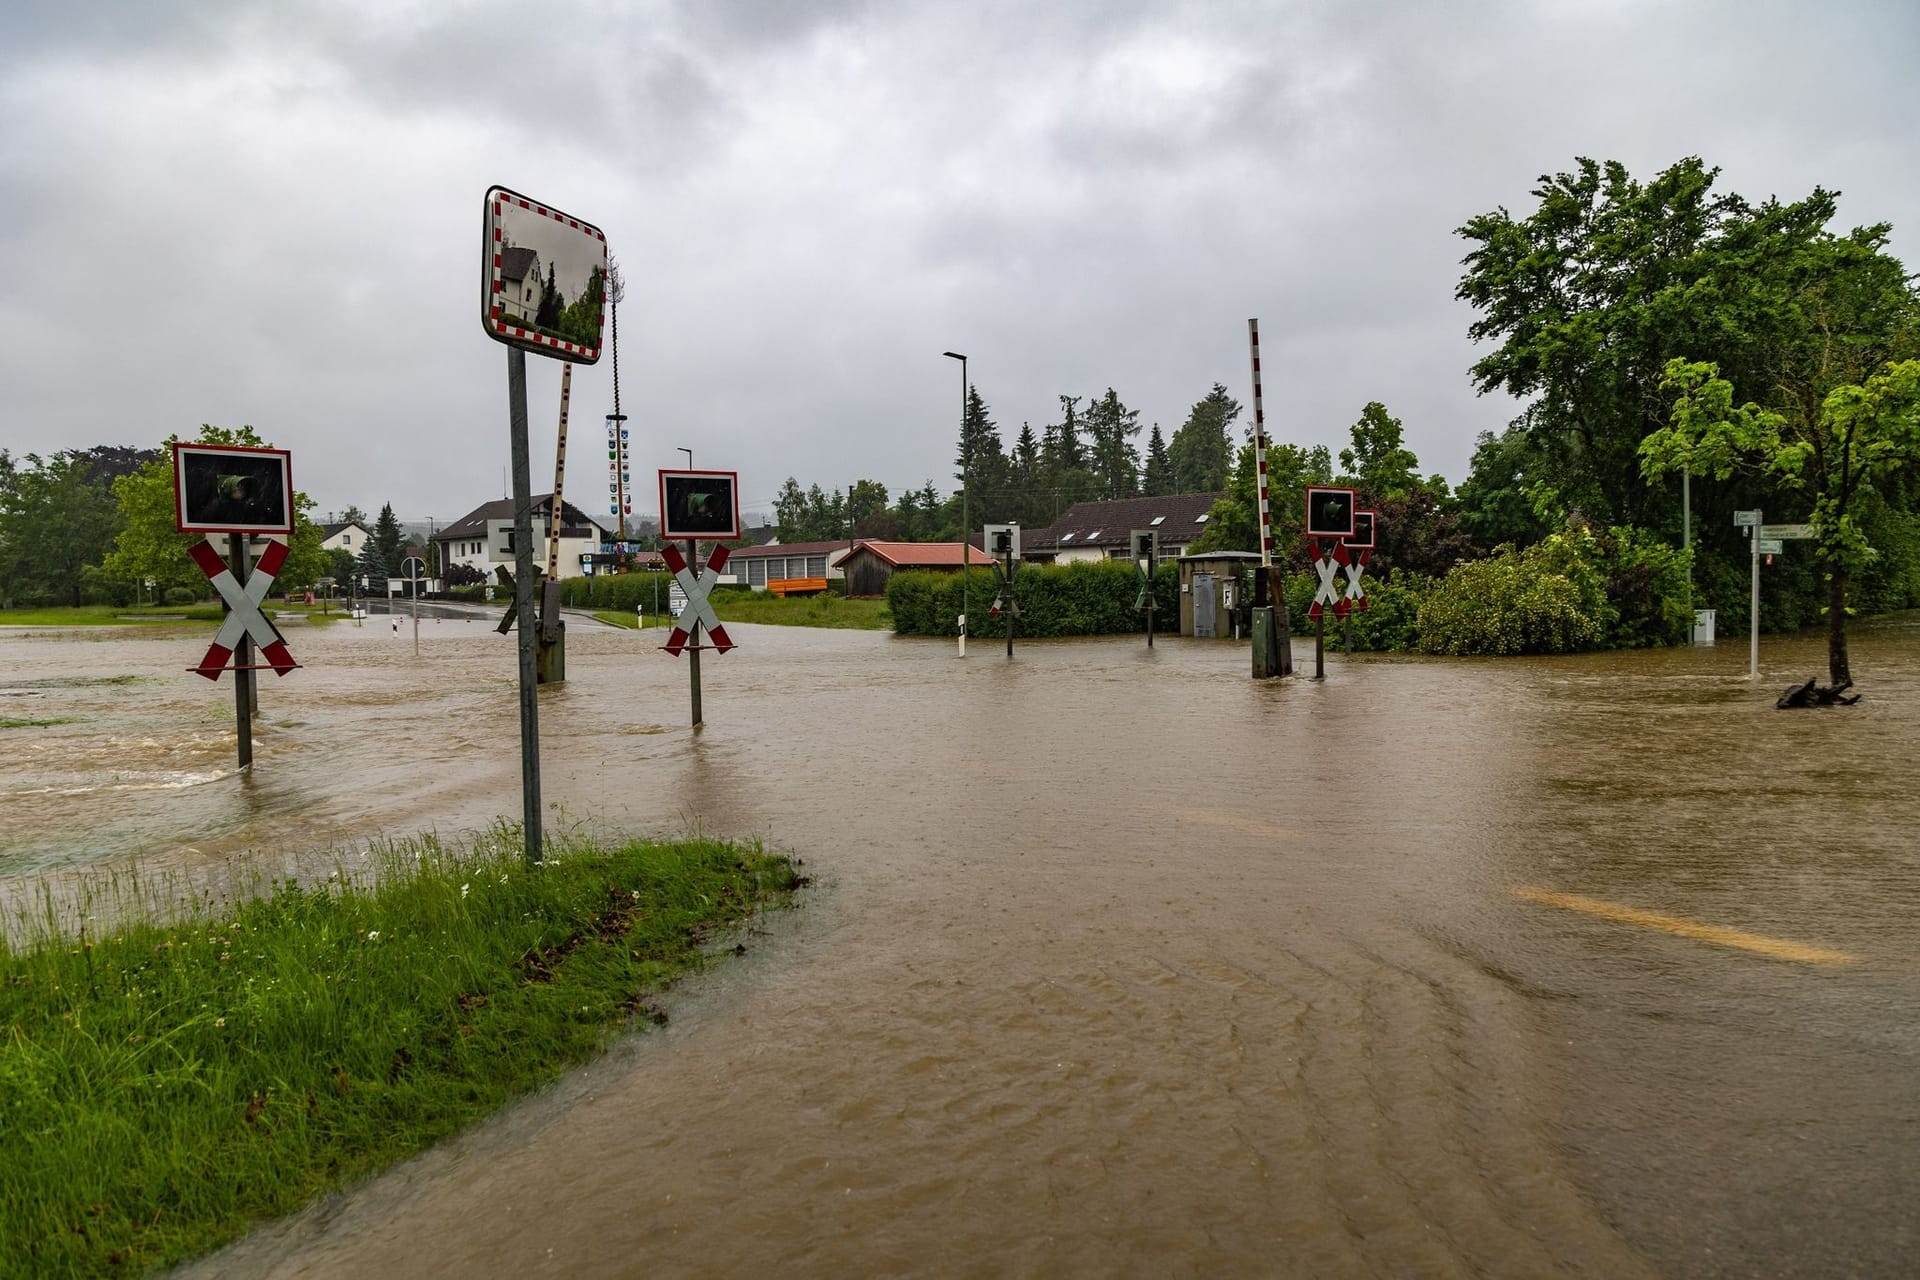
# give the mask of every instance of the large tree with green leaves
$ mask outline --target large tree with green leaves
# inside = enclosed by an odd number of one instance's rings
[[[1872,555],[1856,512],[1860,497],[1920,465],[1920,358],[1887,363],[1858,382],[1835,383],[1817,368],[1797,368],[1798,378],[1777,384],[1772,408],[1750,401],[1735,407],[1735,387],[1710,363],[1675,360],[1669,364],[1664,385],[1675,397],[1670,425],[1646,438],[1639,451],[1645,473],[1653,479],[1684,469],[1725,479],[1740,467],[1767,473],[1789,490],[1806,494],[1815,547],[1828,579],[1829,675],[1835,685],[1851,682],[1846,626],[1848,583]],[[1837,354],[1824,369],[1847,368],[1853,362]],[[1843,333],[1828,338],[1844,342]]]
[[[1102,397],[1092,400],[1085,417],[1090,440],[1091,466],[1098,483],[1101,497],[1111,500],[1137,496],[1139,456],[1132,439],[1140,432],[1139,411],[1124,406],[1111,386]]]
[[[27,591],[79,605],[84,602],[89,568],[98,565],[107,553],[118,526],[118,513],[107,484],[96,476],[83,455],[62,452],[45,459],[31,453],[18,463],[9,458],[0,470],[0,598]]]
[[[372,531],[369,545],[376,550],[384,576],[399,576],[404,548],[404,536],[391,504],[387,503],[383,506]]]
[[[1184,424],[1175,431],[1167,449],[1178,492],[1199,493],[1224,489],[1235,459],[1231,428],[1241,412],[1241,405],[1229,395],[1225,386],[1216,382],[1207,395],[1193,405]]]
[[[1744,395],[1769,403],[1761,391],[1820,344],[1821,315],[1844,311],[1850,363],[1886,350],[1914,301],[1899,263],[1884,251],[1888,227],[1864,227],[1839,237],[1826,229],[1835,214],[1835,194],[1818,187],[1802,201],[1758,203],[1713,190],[1719,171],[1688,157],[1643,184],[1618,163],[1579,159],[1573,172],[1541,177],[1534,211],[1519,218],[1501,208],[1468,221],[1459,231],[1472,244],[1456,294],[1481,313],[1468,332],[1475,340],[1497,343],[1471,370],[1480,391],[1502,390],[1531,401],[1517,420],[1539,461],[1532,494],[1562,513],[1577,510],[1610,523],[1676,526],[1677,494],[1647,485],[1638,467],[1640,442],[1668,425],[1673,399],[1663,385],[1672,359],[1711,363]],[[1803,380],[1801,417],[1811,421],[1826,391]]]
[[[1340,451],[1339,458],[1347,479],[1377,500],[1404,497],[1421,483],[1417,457],[1404,446],[1404,433],[1402,421],[1388,413],[1382,402],[1374,401],[1367,404],[1350,430],[1351,446]]]

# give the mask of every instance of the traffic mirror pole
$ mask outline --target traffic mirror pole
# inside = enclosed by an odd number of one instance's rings
[[[537,695],[537,630],[534,614],[535,561],[533,556],[525,353],[519,347],[510,347],[508,354],[511,465],[514,508],[515,581],[513,606],[517,622],[518,667],[525,857],[530,866],[543,862]]]

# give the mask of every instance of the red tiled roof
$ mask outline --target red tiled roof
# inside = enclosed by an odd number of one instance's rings
[[[770,558],[792,555],[808,555],[849,549],[848,540],[842,539],[831,541],[821,541],[786,544],[772,543],[730,550],[730,559]]]
[[[865,540],[858,543],[854,550],[867,549],[895,568],[930,567],[957,567],[961,564],[960,543],[921,543]],[[980,567],[989,567],[995,562],[980,548],[969,546],[970,564]],[[834,567],[841,567],[853,552],[848,550],[834,561]]]

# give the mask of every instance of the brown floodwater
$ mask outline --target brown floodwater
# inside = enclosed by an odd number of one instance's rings
[[[549,823],[667,835],[697,828],[765,840],[804,859],[818,884],[748,940],[749,954],[669,993],[670,1023],[419,1159],[273,1226],[197,1268],[218,1275],[1700,1275],[1908,1273],[1920,1239],[1920,783],[1920,616],[1860,626],[1852,661],[1867,698],[1849,710],[1774,712],[1778,690],[1823,668],[1819,636],[1768,641],[1758,688],[1745,679],[1746,647],[1498,661],[1332,658],[1327,681],[1251,682],[1244,645],[1125,638],[973,649],[866,633],[732,626],[739,649],[705,661],[704,729],[687,729],[686,667],[637,634],[573,625],[566,683],[540,693]],[[255,770],[233,771],[230,690],[187,674],[211,628],[0,634],[0,715],[73,722],[0,731],[0,891],[16,898],[87,866],[209,870],[335,855],[379,834],[470,829],[520,812],[513,646],[483,622],[422,622],[422,652],[380,623],[289,631],[302,671],[263,683]]]

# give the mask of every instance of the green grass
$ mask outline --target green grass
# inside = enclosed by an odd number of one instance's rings
[[[728,591],[715,593],[711,598],[720,621],[832,628],[884,630],[892,628],[892,618],[883,599],[849,599],[829,594],[807,597],[777,597],[761,592]],[[636,626],[636,614],[596,610],[592,616],[611,624],[631,629]],[[650,612],[646,615],[647,627],[670,625],[671,620]]]
[[[505,828],[465,849],[448,851],[431,839],[388,845],[315,887],[287,882],[239,903],[127,907],[162,897],[151,885],[111,882],[108,904],[81,903],[79,913],[115,905],[135,918],[74,933],[49,895],[33,921],[15,920],[35,941],[0,944],[0,1204],[0,1276],[129,1274],[177,1262],[236,1238],[252,1225],[410,1154],[591,1056],[634,1022],[665,1021],[650,996],[714,951],[713,937],[805,884],[789,860],[721,841],[563,845],[542,868],[528,869]]]
[[[219,603],[201,603],[183,606],[130,606],[92,605],[73,607],[18,608],[0,611],[0,626],[67,626],[120,625],[190,621],[219,621],[224,615]]]
[[[41,718],[31,717],[16,717],[0,715],[0,730],[45,727],[78,722],[80,718],[62,716]]]

